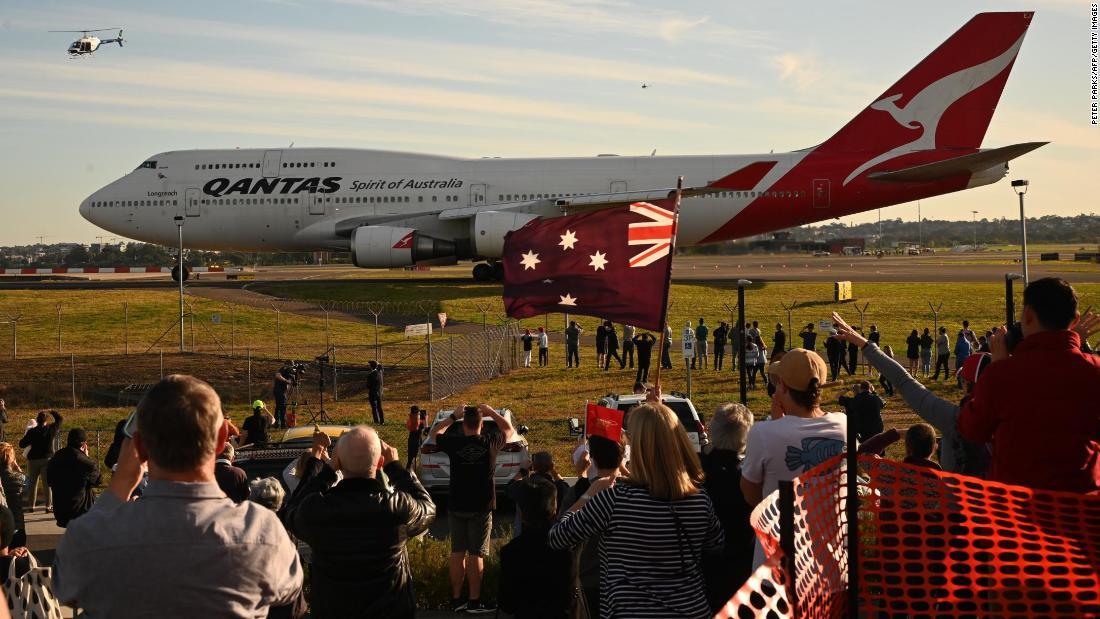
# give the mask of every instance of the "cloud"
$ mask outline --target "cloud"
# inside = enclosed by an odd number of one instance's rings
[[[818,82],[822,77],[818,62],[814,56],[792,52],[787,52],[773,58],[773,63],[778,70],[780,80],[792,84],[800,91],[807,91]]]
[[[661,23],[658,28],[658,32],[661,38],[669,42],[677,42],[688,32],[694,30],[708,21],[710,17],[704,17],[694,20],[690,20],[679,18],[670,18]]]
[[[476,2],[465,0],[330,0],[335,3],[380,9],[397,13],[424,16],[449,16],[473,19],[515,28],[550,31],[559,38],[581,34],[611,34],[635,37],[655,36],[667,42],[677,42],[687,33],[711,43],[749,48],[769,48],[773,45],[768,37],[759,32],[732,28],[710,23],[708,17],[685,17],[676,11],[645,6],[625,0],[480,0]]]

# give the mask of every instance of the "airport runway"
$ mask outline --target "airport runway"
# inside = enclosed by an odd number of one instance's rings
[[[944,252],[919,256],[838,256],[815,257],[804,254],[747,254],[732,256],[677,256],[673,266],[673,280],[677,282],[705,281],[709,282],[732,281],[743,278],[758,282],[804,282],[849,280],[861,282],[1001,282],[1006,273],[1022,271],[1017,255],[1001,252],[961,253]],[[428,271],[366,270],[347,265],[260,267],[255,271],[253,280],[229,280],[221,273],[206,273],[188,282],[188,288],[246,288],[257,283],[298,281],[318,284],[353,283],[365,285],[380,283],[467,284],[471,282],[469,264],[433,267]],[[30,276],[12,276],[0,279],[0,290],[31,289],[69,290],[124,289],[162,289],[175,287],[176,283],[166,274],[134,275],[97,274],[93,275],[56,276],[44,281]],[[1049,276],[1061,276],[1072,282],[1100,282],[1100,263],[1073,262],[1067,252],[1064,260],[1040,262],[1038,254],[1028,257],[1031,279]]]

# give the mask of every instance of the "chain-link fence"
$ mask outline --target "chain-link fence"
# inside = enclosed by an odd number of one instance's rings
[[[253,355],[247,348],[238,356],[208,353],[138,353],[127,355],[58,355],[21,358],[11,365],[0,380],[6,400],[25,406],[64,408],[129,406],[137,402],[147,387],[169,373],[194,374],[210,382],[226,403],[246,403],[258,398],[271,400],[275,374],[283,364],[279,358]],[[368,359],[378,359],[384,369],[385,397],[400,400],[436,400],[461,391],[481,381],[488,380],[516,367],[516,338],[518,331],[514,323],[488,326],[484,331],[417,341],[316,349],[298,357],[307,366],[291,398],[304,406],[319,407],[322,398],[337,401],[366,401],[367,395]]]

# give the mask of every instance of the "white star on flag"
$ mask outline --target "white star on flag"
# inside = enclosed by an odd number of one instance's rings
[[[564,235],[560,235],[561,241],[559,244],[563,247],[563,250],[574,249],[574,246],[578,241],[574,231],[568,230],[567,229]]]
[[[576,306],[576,298],[572,297],[568,292],[567,294],[563,296],[559,295],[560,300],[559,305],[570,306]]]
[[[604,268],[608,261],[605,253],[597,251],[596,253],[590,256],[590,266],[594,267],[594,271],[604,270]]]
[[[537,264],[542,261],[537,257],[539,256],[532,251],[530,249],[527,253],[522,255],[523,259],[521,261],[522,266],[523,264],[525,270],[531,269],[535,269]]]

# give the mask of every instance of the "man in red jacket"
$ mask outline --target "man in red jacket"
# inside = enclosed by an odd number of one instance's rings
[[[1032,282],[1025,290],[1021,321],[1023,338],[1009,355],[1004,329],[997,329],[991,343],[993,362],[975,386],[972,397],[961,409],[957,423],[962,436],[973,442],[993,442],[990,480],[1040,489],[1088,493],[1100,493],[1100,406],[1097,402],[1095,389],[1100,383],[1100,357],[1082,352],[1080,336],[1073,329],[1079,318],[1076,293],[1067,282],[1058,278],[1045,278]]]

